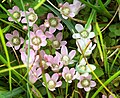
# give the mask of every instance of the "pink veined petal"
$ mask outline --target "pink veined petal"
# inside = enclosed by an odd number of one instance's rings
[[[72,75],[73,77],[75,73],[75,70],[76,69],[72,68],[71,67],[70,72]]]
[[[46,51],[42,50],[40,52],[41,57],[44,58],[45,54],[45,52]]]
[[[45,40],[41,42],[43,43],[40,44],[40,46],[46,46],[47,45],[47,41]]]
[[[88,32],[90,32],[92,28],[92,26],[90,24],[89,27],[87,29]]]
[[[10,47],[14,46],[9,42],[8,43],[7,41],[6,46]]]
[[[13,35],[8,33],[6,35],[5,33],[5,37],[7,40],[11,40],[13,37]]]
[[[38,24],[33,24],[33,31],[36,31],[40,29],[37,25]]]
[[[84,77],[86,78],[90,80],[91,80],[92,76],[90,75],[86,76],[88,77]]]
[[[76,24],[75,27],[75,29],[79,32],[83,31],[84,29],[84,27],[80,24]]]
[[[50,27],[49,30],[49,32],[54,33],[56,30],[56,28],[52,27]]]
[[[19,11],[19,8],[16,6],[15,5],[12,9],[15,11]]]
[[[84,87],[84,90],[88,92],[88,90],[89,92],[91,88],[89,87]]]
[[[56,35],[56,39],[59,41],[63,40],[62,39],[62,33],[60,32]]]
[[[36,22],[29,22],[29,26],[34,26],[32,25]]]
[[[52,18],[53,17],[55,16],[51,13],[48,13],[47,18],[48,19]]]
[[[65,46],[67,43],[67,41],[61,41],[61,46]]]
[[[45,73],[46,81],[47,82],[51,79],[49,74],[47,73]]]
[[[56,28],[59,30],[63,30],[63,25],[60,23],[59,23]]]
[[[71,60],[74,58],[74,57],[76,53],[76,51],[75,50],[71,50],[69,54],[70,61]]]
[[[30,11],[28,12],[33,12],[34,14],[34,10],[31,8],[27,9]]]
[[[69,14],[70,17],[74,17],[75,16],[75,12],[74,14],[73,12]]]
[[[8,17],[9,22],[10,21],[15,21],[11,18],[13,17]]]
[[[62,16],[64,19],[68,19],[68,17],[63,15],[62,13]]]
[[[37,76],[39,77],[42,73],[42,69],[40,68],[39,67],[36,71]]]
[[[103,95],[102,94],[102,98],[107,98],[107,96]]]
[[[26,18],[24,18],[20,21],[23,23],[27,23],[27,22]]]
[[[96,86],[96,82],[95,81],[91,81],[90,83],[90,87],[95,87]]]
[[[63,70],[64,75],[65,73],[69,73],[69,68],[68,67],[64,67]]]
[[[62,85],[62,81],[58,81],[57,83],[56,81],[56,87],[60,87]]]
[[[61,51],[61,53],[63,56],[68,55],[68,50],[66,46],[62,46]]]
[[[19,37],[19,32],[16,30],[13,31],[13,36],[15,36]]]
[[[53,81],[57,82],[57,81],[59,77],[60,76],[56,73],[54,73],[51,78],[52,80],[53,78]]]
[[[21,36],[20,39],[21,43],[19,44],[23,44],[24,42],[24,40]]]
[[[87,38],[91,38],[95,37],[95,33],[94,32],[90,32],[89,35],[90,36]]]
[[[37,30],[36,33],[37,36],[42,37],[40,36],[45,34],[41,31],[43,30]]]
[[[31,39],[36,36],[34,32],[30,32],[30,37]]]
[[[80,65],[86,65],[86,63],[85,59],[87,60],[87,58],[83,58],[82,59],[80,62]]]
[[[55,36],[53,34],[48,31],[46,31],[45,34],[47,38],[52,38],[52,36]]]
[[[10,9],[8,11],[12,14],[14,11]]]
[[[62,5],[64,6],[69,6],[69,3],[67,2]]]
[[[79,88],[83,88],[83,87],[80,82],[78,82],[77,87]]]
[[[16,46],[15,45],[15,50],[18,50],[20,47],[20,45]]]
[[[33,49],[35,50],[39,50],[40,46],[37,46],[33,45]]]
[[[109,95],[109,98],[115,98],[111,95]]]

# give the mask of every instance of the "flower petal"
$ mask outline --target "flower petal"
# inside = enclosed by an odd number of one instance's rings
[[[13,35],[8,33],[6,35],[5,33],[5,37],[7,40],[11,40],[13,37]]]
[[[59,41],[63,40],[62,39],[62,33],[60,32],[56,35],[56,39]]]
[[[81,35],[79,33],[75,33],[71,36],[75,39],[81,38]]]
[[[51,13],[48,13],[47,18],[48,19],[52,18],[53,17],[55,16]]]
[[[63,26],[60,22],[56,28],[59,30],[63,30]]]
[[[83,87],[80,82],[78,82],[77,87],[79,88],[83,88]]]
[[[49,74],[47,73],[45,73],[46,81],[47,82],[51,79]]]
[[[94,81],[90,81],[90,87],[95,87],[96,86],[96,82]]]
[[[89,35],[90,36],[87,38],[91,38],[95,37],[95,33],[94,32],[90,32]]]
[[[15,45],[15,50],[18,50],[20,47],[20,45],[16,46]]]
[[[92,26],[90,24],[89,27],[87,29],[88,32],[90,32],[92,28]]]
[[[13,31],[13,36],[18,36],[19,38],[19,32],[16,30]]]
[[[90,64],[86,66],[86,70],[87,72],[91,72],[91,70],[92,69],[94,71],[96,68],[96,66],[92,64]],[[90,66],[92,68],[91,69],[89,67],[87,66]]]
[[[69,54],[70,61],[71,60],[74,58],[74,57],[76,53],[76,51],[75,50],[71,50]]]
[[[57,81],[59,77],[60,76],[56,73],[55,72],[52,76],[52,78],[56,83]]]
[[[56,28],[52,27],[50,27],[49,30],[49,32],[54,33],[56,30]]]
[[[66,46],[62,46],[61,51],[61,53],[63,56],[68,55],[68,50]]]
[[[91,88],[89,87],[84,87],[84,90],[88,92],[88,90],[89,92]]]
[[[84,27],[80,24],[76,24],[75,27],[75,29],[79,32],[83,31],[84,29]]]
[[[58,81],[57,83],[56,81],[56,87],[60,87],[62,85],[62,81]]]

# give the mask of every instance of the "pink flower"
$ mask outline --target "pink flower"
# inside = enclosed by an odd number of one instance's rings
[[[66,41],[62,41],[62,33],[60,31],[56,36],[56,38],[53,34],[52,37],[50,39],[52,42],[52,47],[56,49],[60,49],[60,47],[66,45],[68,43]]]
[[[29,62],[28,64],[28,50],[27,52],[24,48],[23,50],[19,51],[21,52],[21,59],[22,61],[26,66],[29,65],[29,68],[32,64],[33,65],[35,59],[36,53],[33,49],[30,49]]]
[[[27,17],[28,15],[29,26],[31,26],[37,21],[38,17],[37,15],[32,8],[27,9],[30,10],[28,11],[30,12],[26,11]],[[26,18],[23,18],[21,22],[23,23],[27,23],[27,22]],[[25,17],[25,12],[23,12],[23,16]]]
[[[47,55],[44,51],[45,50],[41,50],[40,53],[41,59],[40,58],[39,55],[37,55],[35,61],[33,65],[37,66],[41,66],[40,65],[40,60],[43,60],[41,62],[42,63],[42,67],[45,69],[47,69],[50,65],[51,67],[51,64],[48,60],[50,56],[51,55]]]
[[[46,26],[44,27],[49,27],[49,32],[53,33],[57,30],[55,29],[62,30],[63,30],[63,26],[60,22],[61,20],[57,17],[55,17],[52,13],[48,13],[47,17],[47,21],[46,19],[44,25]]]
[[[107,96],[103,95],[102,94],[102,98],[107,98]],[[115,98],[111,95],[110,94],[108,98]]]
[[[31,69],[30,67],[29,77],[29,81],[34,84],[40,77],[41,79],[40,75],[42,74],[42,69],[41,68],[34,65],[33,65]]]
[[[14,30],[13,33],[13,35],[9,33],[5,34],[5,36],[8,41],[6,44],[8,47],[13,47],[14,45],[15,49],[16,50],[17,50],[21,47],[19,46],[24,43],[24,39],[21,37],[19,37],[19,32],[16,30]]]
[[[68,67],[64,67],[63,69],[62,76],[65,80],[66,82],[71,83],[73,82],[71,81],[75,79],[75,69],[73,68],[70,69],[70,71]]]
[[[62,62],[60,61],[60,57],[58,56],[52,57],[54,56],[50,56],[49,55],[48,60],[51,64],[50,66],[52,70],[52,71],[56,72],[60,72],[59,71],[63,66]]]
[[[76,53],[76,51],[75,50],[71,50],[69,54],[68,55],[68,50],[66,46],[62,46],[61,50],[61,54],[58,52],[56,52],[56,55],[60,56],[61,60],[63,64],[64,65],[73,64],[75,62],[71,59],[73,59]]]
[[[30,45],[33,46],[33,49],[36,50],[40,49],[41,46],[46,46],[47,43],[46,38],[46,37],[42,31],[43,30],[37,30],[36,33],[32,32],[30,32]],[[28,40],[26,42],[28,45]]]
[[[58,81],[59,75],[56,73],[53,74],[52,77],[50,78],[50,75],[48,73],[45,74],[46,80],[47,83],[46,83],[48,87],[48,88],[50,91],[54,91],[56,87],[60,87],[62,85],[62,81]],[[45,83],[42,84],[45,86]],[[58,81],[58,82],[57,81]]]
[[[96,82],[95,81],[91,81],[92,76],[91,75],[85,76],[81,75],[79,79],[80,80],[77,85],[78,88],[84,88],[85,91],[90,91],[91,89],[91,87],[95,87],[96,86]]]
[[[22,16],[22,11],[20,11],[20,9],[16,6],[14,6],[11,11],[11,9],[7,10],[11,13],[9,14],[12,14],[15,19],[19,22],[20,22],[21,18],[23,15]],[[11,21],[15,21],[12,17],[8,17],[8,20]]]
[[[74,9],[74,6],[69,4],[67,1],[66,3],[65,3],[60,7],[60,11],[62,15],[62,16],[64,19],[68,19],[68,17],[74,17],[75,15],[75,13],[71,10]]]

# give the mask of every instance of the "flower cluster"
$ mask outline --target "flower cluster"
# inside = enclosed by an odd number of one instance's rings
[[[26,35],[29,39],[24,40],[23,38],[19,36],[19,32],[16,30],[13,31],[13,34],[8,33],[4,35],[8,41],[6,44],[8,47],[12,47],[16,50],[21,49],[20,50],[21,58],[22,62],[29,68],[29,81],[34,84],[34,83],[42,78],[43,69],[44,70],[47,83],[42,83],[45,88],[47,84],[47,86],[50,91],[54,91],[56,87],[60,87],[62,84],[62,79],[66,81],[68,83],[72,83],[74,79],[75,80],[79,80],[78,84],[77,85],[78,88],[84,88],[85,91],[88,91],[97,84],[92,79],[91,81],[92,77],[89,73],[91,72],[91,67],[93,71],[97,68],[92,64],[88,64],[87,62],[87,58],[83,58],[77,65],[76,68],[69,66],[70,65],[75,65],[76,60],[74,60],[74,58],[76,54],[76,50],[73,50],[69,51],[67,45],[67,41],[63,40],[63,36],[62,31],[64,28],[60,18],[51,13],[47,13],[47,17],[43,23],[39,27],[35,22],[37,21],[38,17],[37,15],[32,8],[29,8],[27,12],[22,11],[16,6],[12,7],[14,8],[7,10],[14,16],[7,19],[10,21],[16,21],[23,23],[23,24],[28,22],[25,16],[27,15],[28,21],[29,26],[31,26],[30,31],[30,35]],[[91,25],[86,29],[80,24],[76,24],[75,27],[78,32],[78,33],[73,34],[73,38],[76,39],[76,44],[80,53],[85,55],[86,56],[90,55],[95,47],[96,45],[97,44],[92,44],[91,38],[95,37],[95,36],[94,32],[91,32]],[[82,4],[79,0],[74,0],[72,5],[67,2],[65,3],[60,7],[60,12],[62,15],[63,19],[68,19],[69,17],[73,17],[78,14],[78,12],[86,5]],[[25,24],[22,29],[27,30],[28,27]],[[23,47],[20,49],[20,45],[24,43]],[[54,53],[50,50],[55,49]],[[46,49],[49,49],[49,52],[46,52]]]

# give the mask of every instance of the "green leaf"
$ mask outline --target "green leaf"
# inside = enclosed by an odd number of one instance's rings
[[[39,89],[42,95],[46,95],[47,93],[45,87],[40,87]]]

